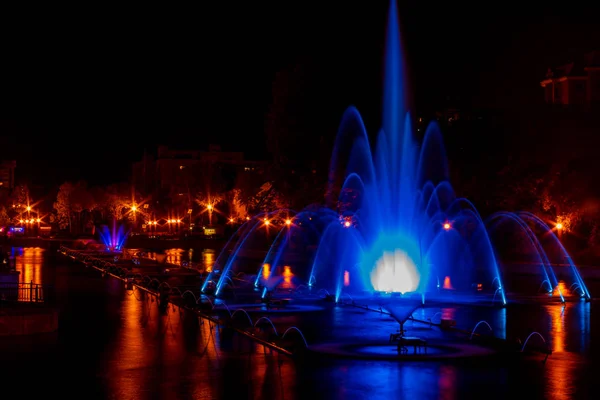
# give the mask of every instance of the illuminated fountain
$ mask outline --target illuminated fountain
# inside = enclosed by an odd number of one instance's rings
[[[310,270],[307,266],[313,257],[307,254],[311,248],[315,249],[320,240],[322,231],[331,221],[337,219],[337,214],[329,209],[307,209],[299,212],[291,210],[281,210],[256,216],[245,223],[232,236],[215,261],[212,270],[207,276],[202,286],[202,292],[214,291],[217,296],[226,288],[236,285],[234,281],[243,286],[245,281],[247,287],[253,291],[260,288],[263,297],[277,286],[281,287],[294,288],[310,279]],[[242,259],[254,257],[248,269],[248,262]],[[290,264],[294,265],[293,272]],[[239,278],[242,274],[244,279]]]
[[[339,193],[338,203],[343,205],[340,220],[325,228],[309,281],[334,292],[337,301],[343,292],[356,294],[398,293],[399,297],[427,299],[474,301],[486,297],[505,305],[508,291],[504,285],[504,269],[499,266],[488,228],[496,225],[499,216],[493,216],[488,225],[483,221],[474,205],[466,199],[457,197],[450,183],[446,154],[441,134],[435,122],[430,123],[419,145],[413,136],[410,116],[405,106],[404,69],[396,6],[392,0],[388,17],[384,86],[383,123],[373,150],[358,110],[351,106],[343,116],[334,147],[330,170],[329,193]],[[549,227],[531,213],[514,214],[520,230],[525,231],[533,244],[529,249],[541,266],[541,282],[546,282],[550,293],[560,283],[556,276],[556,266],[549,258],[549,253],[557,251],[567,267],[562,269],[571,287],[580,295],[589,299],[589,293],[577,269],[565,249]],[[536,225],[536,231],[527,228],[528,224]],[[565,300],[559,289],[559,299]]]
[[[117,223],[113,220],[112,226],[109,230],[109,227],[105,225],[101,226],[99,233],[101,239],[106,248],[107,251],[122,251],[123,247],[128,236],[129,232],[124,225],[119,225],[117,228]]]
[[[284,272],[295,277],[295,285],[325,291],[338,301],[342,295],[379,297],[389,304],[400,299],[407,304],[422,304],[426,301],[446,301],[506,303],[511,287],[505,288],[506,269],[500,264],[492,240],[507,221],[527,238],[540,279],[534,285],[564,301],[556,271],[558,263],[566,285],[576,294],[589,299],[590,295],[579,272],[559,240],[539,218],[527,213],[500,213],[492,216],[486,225],[471,201],[457,196],[450,183],[445,149],[439,127],[432,121],[419,144],[413,136],[410,116],[405,105],[404,69],[396,5],[391,1],[387,31],[382,126],[373,149],[358,110],[351,106],[343,115],[334,146],[329,173],[329,204],[338,203],[338,210],[314,209],[300,211],[282,210],[258,216],[244,224],[232,238],[215,262],[215,267],[202,286],[205,293],[211,288],[217,296],[227,287],[235,286],[233,281],[239,272],[239,256],[271,227],[275,233],[262,260],[255,262],[250,278],[242,282],[261,293],[263,298],[286,280]],[[291,266],[285,260],[293,235],[300,235],[307,248],[317,246],[309,261]],[[560,262],[552,261],[552,254],[559,254]]]
[[[372,150],[359,111],[350,107],[343,116],[336,140],[330,170],[330,193],[335,193],[339,184],[339,202],[344,205],[342,223],[332,224],[324,232],[320,248],[314,261],[312,277],[316,283],[333,282],[337,300],[342,292],[359,293],[385,292],[423,299],[438,296],[443,288],[468,293],[480,282],[488,291],[497,292],[502,303],[506,302],[501,276],[485,226],[476,209],[469,201],[456,196],[448,180],[449,175],[445,151],[440,131],[434,122],[429,125],[419,146],[413,137],[410,116],[405,106],[404,71],[396,6],[392,1],[388,21],[384,86],[383,125],[377,137],[376,146]]]

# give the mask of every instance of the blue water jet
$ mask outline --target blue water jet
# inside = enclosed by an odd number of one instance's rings
[[[99,230],[99,235],[102,242],[105,246],[107,251],[121,251],[129,234],[129,232],[124,225],[119,225],[117,229],[117,224],[115,220],[113,220],[112,226],[109,230],[109,227],[105,225],[102,225]]]
[[[506,302],[500,274],[486,230],[477,211],[463,211],[462,205],[467,204],[474,209],[470,202],[458,200],[448,180],[448,168],[445,150],[439,129],[435,123],[429,124],[420,147],[412,136],[411,116],[406,108],[406,94],[399,24],[395,2],[391,0],[388,18],[385,54],[384,94],[382,124],[373,153],[361,116],[356,108],[350,106],[343,116],[335,142],[330,166],[328,198],[337,192],[340,215],[345,225],[334,222],[324,232],[312,268],[309,283],[316,282],[339,295],[343,288],[345,292],[396,292],[402,295],[417,293],[423,299],[428,292],[435,294],[441,280],[445,289],[454,289],[457,285],[467,290],[487,278],[491,290],[500,291],[502,302]],[[498,288],[491,288],[493,281],[499,282]]]
[[[479,301],[482,295],[506,305],[505,266],[500,264],[490,234],[495,232],[495,225],[489,231],[476,208],[469,200],[457,196],[449,180],[448,159],[440,130],[435,122],[430,123],[420,144],[413,138],[410,114],[407,109],[403,59],[396,4],[391,0],[387,27],[382,126],[372,147],[359,110],[351,106],[343,114],[335,140],[330,163],[325,208],[311,207],[294,214],[294,226],[278,228],[276,238],[265,248],[266,256],[253,262],[255,275],[249,283],[253,290],[262,287],[262,298],[282,281],[281,264],[293,269],[299,285],[334,295],[337,302],[342,293],[353,297],[357,295],[384,296],[392,301],[399,299],[411,305],[424,303],[425,299]],[[553,288],[558,286],[558,280],[540,239],[527,227],[529,223],[550,232],[549,241],[568,265],[573,279],[571,285],[589,299],[589,292],[572,260],[558,239],[539,218],[527,213],[501,213],[491,219],[513,220],[517,228],[525,234],[542,268],[543,280]],[[218,295],[243,247],[253,248],[252,239],[265,234],[259,227],[266,220],[289,214],[289,210],[279,210],[256,217],[247,223],[226,246],[214,265],[220,272],[208,275],[202,289],[220,273],[216,289]],[[297,232],[305,238],[302,247],[311,257],[290,267],[286,258],[292,234]],[[559,287],[558,292],[563,302],[564,297]],[[315,252],[306,251],[314,245]],[[268,275],[264,269],[269,264]],[[386,307],[394,307],[388,301]]]

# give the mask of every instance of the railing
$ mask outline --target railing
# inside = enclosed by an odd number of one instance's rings
[[[0,283],[0,302],[25,302],[38,303],[47,302],[51,299],[53,291],[51,287],[47,285],[38,284],[31,282],[29,283]]]

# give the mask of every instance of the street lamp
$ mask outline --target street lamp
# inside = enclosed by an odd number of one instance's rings
[[[209,214],[209,225],[212,225],[212,212],[214,208],[212,204],[208,204],[207,206],[207,210]]]

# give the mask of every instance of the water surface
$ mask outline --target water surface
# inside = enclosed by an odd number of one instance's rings
[[[16,266],[21,272],[21,280],[55,285],[60,313],[60,329],[56,334],[16,339],[3,337],[0,343],[2,358],[0,372],[4,383],[15,386],[20,398],[38,398],[42,396],[74,396],[87,399],[217,399],[221,398],[280,399],[339,399],[436,398],[453,399],[476,398],[502,398],[527,395],[529,399],[559,399],[592,398],[600,387],[596,374],[600,352],[592,339],[600,340],[600,324],[593,314],[597,302],[545,305],[513,306],[506,309],[478,309],[444,308],[439,311],[456,318],[458,326],[470,329],[483,318],[492,324],[495,336],[524,339],[533,330],[541,332],[554,352],[544,365],[539,358],[523,361],[493,362],[469,359],[458,362],[399,362],[322,358],[296,362],[237,336],[225,335],[216,327],[198,321],[195,316],[172,307],[162,314],[155,302],[125,288],[122,282],[38,249],[18,249]],[[310,344],[323,337],[333,340],[345,331],[357,337],[378,333],[388,335],[395,323],[388,318],[351,309],[335,308],[325,312],[272,317],[278,326],[300,326]],[[598,282],[590,282],[591,293],[597,293]],[[420,311],[425,318],[437,310],[425,309]],[[416,332],[423,327],[408,327]]]

